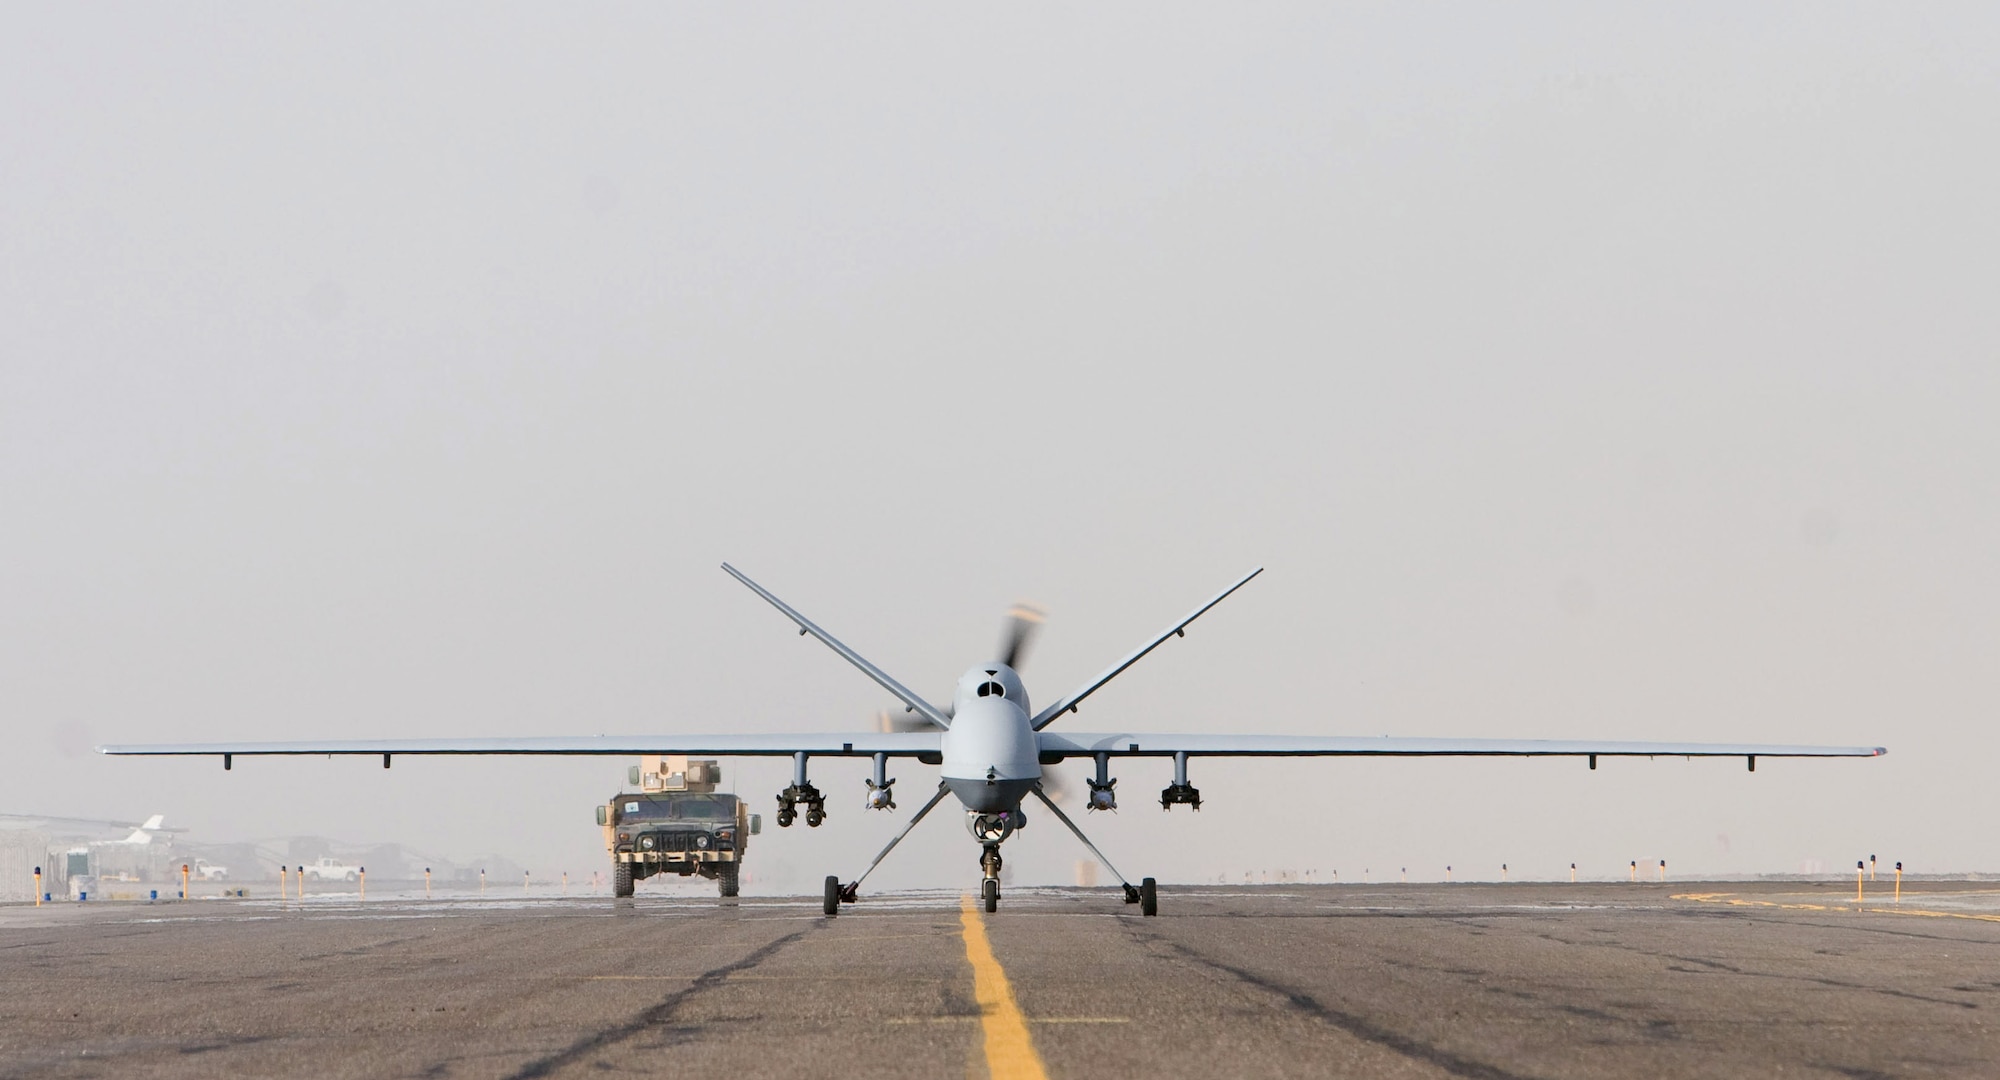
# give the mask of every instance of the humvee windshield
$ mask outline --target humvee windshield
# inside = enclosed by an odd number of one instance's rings
[[[730,820],[734,818],[733,801],[726,801],[710,796],[692,796],[677,800],[675,804],[675,816],[682,819],[701,820]]]
[[[675,795],[665,799],[639,799],[629,798],[621,800],[621,819],[625,821],[691,820],[706,821],[725,821],[734,819],[734,800],[703,794]]]

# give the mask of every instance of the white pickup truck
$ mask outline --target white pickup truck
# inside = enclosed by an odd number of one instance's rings
[[[204,859],[196,858],[192,864],[193,873],[196,878],[205,881],[225,881],[228,877],[227,867],[211,863]]]
[[[350,882],[358,880],[361,868],[355,865],[345,864],[338,860],[330,857],[322,857],[314,863],[301,866],[298,871],[305,878],[318,881],[341,880]]]

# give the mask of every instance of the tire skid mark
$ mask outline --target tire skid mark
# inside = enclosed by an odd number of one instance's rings
[[[532,1080],[546,1076],[593,1053],[665,1025],[677,1010],[690,999],[726,980],[729,976],[753,969],[783,948],[805,936],[809,930],[802,929],[772,941],[731,963],[705,971],[684,988],[669,995],[628,1022],[604,1029],[583,1038],[561,1051],[530,1063],[508,1075],[507,1080]]]
[[[384,948],[395,947],[425,940],[422,936],[407,936],[403,937],[386,938],[347,948],[298,956],[293,961],[301,963],[345,957],[360,957]]]
[[[1272,980],[1244,968],[1210,958],[1187,946],[1157,934],[1134,929],[1132,934],[1141,944],[1162,946],[1188,961],[1230,976],[1243,983],[1283,999],[1288,1007],[1364,1041],[1393,1051],[1411,1059],[1472,1080],[1531,1080],[1526,1076],[1487,1063],[1462,1057],[1433,1045],[1378,1025],[1363,1017],[1331,1007],[1305,992]]]
[[[1617,941],[1595,941],[1575,943],[1636,954],[1666,963],[1665,970],[1681,974],[1718,974],[1746,978],[1798,983],[1864,992],[1975,1011],[1981,1007],[1978,1003],[1942,998],[1889,987],[1880,987],[1821,976],[1755,970],[1715,960],[1649,949]],[[1845,927],[1826,927],[1832,929],[1849,929]],[[1745,921],[1770,921],[1751,919]]]

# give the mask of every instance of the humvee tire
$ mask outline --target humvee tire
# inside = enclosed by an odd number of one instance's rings
[[[829,876],[825,879],[824,914],[828,916],[837,915],[841,901],[840,894],[840,884],[838,878],[834,876]]]
[[[634,882],[632,864],[624,862],[614,862],[612,879],[614,897],[627,898],[634,896]]]
[[[1157,916],[1157,891],[1156,880],[1151,877],[1143,878],[1140,888],[1140,903],[1142,916]]]
[[[719,895],[723,898],[733,898],[739,896],[739,877],[740,865],[735,863],[721,863],[716,866],[716,879],[719,889]]]

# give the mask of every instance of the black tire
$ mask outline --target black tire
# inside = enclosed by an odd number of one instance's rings
[[[984,910],[988,913],[997,913],[999,894],[999,884],[997,880],[989,878],[984,880],[983,885]]]
[[[1140,887],[1140,903],[1142,916],[1150,917],[1157,915],[1158,908],[1156,880],[1151,877],[1143,878]]]
[[[353,882],[357,881],[357,874],[351,871],[346,873],[344,879],[348,882]]]
[[[613,867],[612,880],[614,897],[621,898],[628,898],[634,895],[635,888],[632,864],[624,862],[616,862]]]
[[[739,864],[733,863],[718,864],[715,875],[719,890],[719,895],[724,898],[736,898],[739,894]]]
[[[836,876],[828,876],[825,880],[825,890],[823,910],[825,915],[830,916],[837,915],[841,901],[840,894],[840,882]]]

